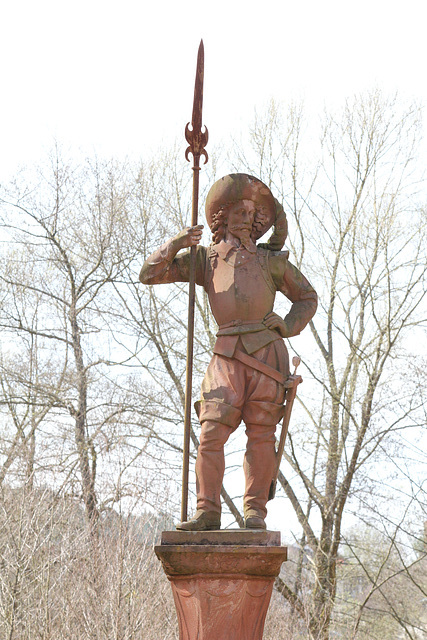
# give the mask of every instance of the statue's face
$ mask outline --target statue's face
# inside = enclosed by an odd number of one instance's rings
[[[240,239],[246,238],[250,235],[256,212],[256,208],[254,202],[250,200],[241,200],[227,207],[227,230],[234,236]]]

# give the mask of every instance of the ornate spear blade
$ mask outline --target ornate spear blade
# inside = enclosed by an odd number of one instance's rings
[[[194,157],[203,155],[205,158],[205,165],[208,160],[208,154],[204,148],[208,141],[208,131],[206,127],[202,130],[203,85],[204,77],[204,49],[203,40],[201,40],[198,52],[195,83],[191,128],[188,122],[185,129],[185,137],[190,146],[185,151],[185,156],[188,161],[190,151]]]
[[[184,425],[183,460],[182,485],[181,518],[183,522],[187,520],[190,439],[191,425],[193,352],[194,338],[195,290],[196,260],[197,247],[192,245],[190,253],[189,296],[188,319],[187,350]],[[189,153],[193,153],[193,185],[191,226],[197,226],[200,161],[201,154],[205,157],[205,165],[208,160],[208,155],[204,148],[208,141],[208,132],[206,127],[202,132],[203,79],[204,75],[204,53],[203,40],[201,40],[198,52],[191,129],[189,122],[185,129],[185,137],[190,146],[186,149],[185,156],[189,162]]]

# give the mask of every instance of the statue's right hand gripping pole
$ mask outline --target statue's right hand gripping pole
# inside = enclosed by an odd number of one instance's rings
[[[293,405],[297,390],[298,385],[302,382],[302,377],[296,374],[297,368],[301,362],[300,357],[294,356],[292,360],[294,367],[294,373],[287,378],[286,385],[286,392],[285,411],[282,424],[282,429],[276,455],[276,465],[269,491],[268,501],[275,497],[277,481],[278,477],[286,439]]]
[[[208,141],[208,131],[206,127],[202,130],[203,83],[204,75],[204,52],[203,41],[201,41],[198,52],[191,129],[189,122],[185,127],[185,137],[189,145],[185,153],[185,157],[189,161],[189,153],[193,154],[193,185],[191,226],[197,226],[198,211],[200,158],[202,154],[205,158],[205,165],[208,160],[208,154],[204,148]],[[181,521],[185,522],[188,518],[188,485],[192,395],[192,380],[193,358],[195,295],[195,283],[197,246],[191,246],[190,253],[189,295],[188,318],[187,353],[184,426],[183,461],[181,515]]]

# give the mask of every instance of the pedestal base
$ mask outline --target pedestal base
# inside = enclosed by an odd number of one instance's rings
[[[180,640],[262,640],[265,619],[275,578],[279,573],[281,565],[286,559],[288,549],[280,546],[280,532],[237,530],[204,532],[163,532],[160,546],[155,547],[156,554],[162,562],[166,574],[171,583],[179,624]]]

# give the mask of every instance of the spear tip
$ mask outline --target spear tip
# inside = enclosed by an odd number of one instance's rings
[[[201,39],[198,51],[198,60],[203,59],[204,59],[204,48],[203,39]]]
[[[204,64],[204,47],[202,38],[198,51],[196,72],[193,107],[191,126],[191,130],[187,124],[185,131],[185,137],[190,146],[187,149],[185,155],[186,159],[189,160],[188,154],[191,152],[194,158],[199,157],[202,155],[205,157],[205,162],[207,162],[207,154],[204,148],[208,141],[208,136],[207,127],[202,133],[202,118],[203,96]]]

